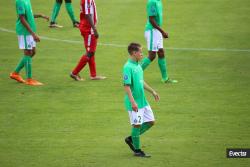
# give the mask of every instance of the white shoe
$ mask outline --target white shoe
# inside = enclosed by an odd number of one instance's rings
[[[102,76],[96,76],[94,77],[90,77],[91,80],[103,80],[107,78],[108,77]]]

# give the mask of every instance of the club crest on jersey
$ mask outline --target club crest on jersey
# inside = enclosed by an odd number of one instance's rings
[[[124,80],[127,80],[128,79],[128,75],[124,75]]]
[[[22,11],[23,9],[24,8],[20,6],[18,9],[18,10]]]
[[[135,125],[138,121],[137,119],[134,119],[134,120]]]
[[[151,7],[151,12],[154,13],[156,12],[156,10],[154,6]]]

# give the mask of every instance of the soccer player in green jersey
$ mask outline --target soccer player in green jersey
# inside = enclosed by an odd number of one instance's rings
[[[178,81],[176,80],[171,80],[168,75],[167,69],[167,65],[164,52],[163,45],[163,38],[168,38],[168,33],[164,31],[161,27],[162,27],[163,19],[163,9],[162,0],[148,0],[147,5],[147,18],[148,18],[145,29],[145,36],[147,43],[148,53],[148,57],[144,58],[141,64],[143,70],[145,70],[148,66],[155,58],[157,52],[158,58],[158,63],[161,73],[162,78],[162,82],[167,83],[175,83]]]
[[[59,13],[61,5],[62,5],[63,0],[56,0],[54,5],[51,17],[51,21],[49,27],[54,28],[61,28],[64,26],[59,25],[56,23],[56,19]],[[68,15],[69,15],[71,20],[73,24],[73,27],[77,27],[79,26],[79,22],[76,20],[72,6],[72,0],[65,0],[65,5]]]
[[[136,43],[131,43],[128,47],[128,51],[130,55],[129,59],[123,68],[123,78],[124,88],[126,93],[125,100],[125,105],[129,115],[130,121],[132,128],[131,136],[128,136],[125,141],[133,152],[135,156],[142,157],[151,157],[146,154],[141,150],[140,141],[140,135],[141,135],[154,125],[155,118],[152,109],[147,101],[144,93],[144,89],[151,93],[154,97],[157,102],[160,99],[157,93],[148,85],[144,82],[143,77],[143,71],[139,62],[142,58],[142,48],[140,44]]]
[[[39,37],[36,33],[36,26],[34,18],[43,18],[49,21],[49,17],[46,16],[42,14],[34,14],[33,16],[32,7],[30,1],[31,0],[16,0],[16,9],[17,15],[16,28],[16,32],[18,36],[18,38],[19,48],[24,51],[24,55],[14,71],[10,74],[10,78],[22,83],[24,83],[28,85],[32,85],[34,86],[41,85],[43,84],[33,79],[32,78],[32,70],[31,66],[32,62],[32,57],[35,55],[36,51],[35,46],[36,48],[36,42],[40,42],[40,38]],[[26,81],[22,79],[22,78],[19,74],[21,70],[25,66],[27,79]]]

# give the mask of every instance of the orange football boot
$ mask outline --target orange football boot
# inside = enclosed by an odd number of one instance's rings
[[[44,84],[42,83],[30,78],[31,79],[27,79],[25,83],[25,84],[33,86],[40,86]]]
[[[16,81],[21,83],[25,83],[25,81],[18,73],[14,72],[10,74],[10,78],[16,80]]]

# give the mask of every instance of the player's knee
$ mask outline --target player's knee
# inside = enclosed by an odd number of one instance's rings
[[[73,1],[69,0],[65,0],[65,3],[71,3]]]
[[[155,125],[155,121],[152,121],[148,123],[152,126]]]
[[[148,57],[151,61],[151,62],[155,59],[156,55],[156,53],[154,52],[149,52],[149,56]]]
[[[140,128],[142,126],[140,125],[133,125],[134,128]]]
[[[32,51],[32,57],[35,56],[36,52],[37,51]]]
[[[160,58],[164,58],[165,57],[164,50],[162,49],[160,49],[157,54],[158,54],[159,59]]]
[[[24,54],[27,56],[31,56],[32,58],[33,54],[33,51],[31,50],[24,50]]]
[[[88,52],[87,55],[89,58],[93,56],[94,56],[94,52]]]
[[[61,4],[63,0],[56,0],[56,2]]]

